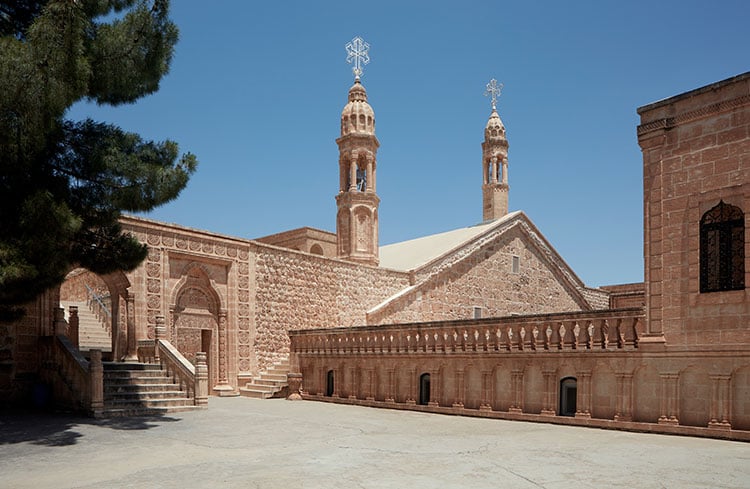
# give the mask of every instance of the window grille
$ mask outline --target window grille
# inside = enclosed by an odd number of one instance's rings
[[[722,202],[704,214],[700,223],[700,292],[708,292],[732,290],[741,290],[745,288],[744,278],[745,272],[744,241],[744,215],[740,208]]]

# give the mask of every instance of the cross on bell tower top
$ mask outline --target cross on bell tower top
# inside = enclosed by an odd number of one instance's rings
[[[496,79],[492,78],[489,83],[487,83],[485,92],[484,93],[485,96],[491,96],[492,109],[496,111],[496,105],[498,97],[500,96],[503,88],[503,84],[501,82],[499,85]]]
[[[370,47],[371,46],[360,37],[356,36],[350,42],[346,44],[347,57],[346,59],[347,63],[353,64],[352,70],[355,76],[355,79],[359,79],[360,75],[362,75],[364,65],[368,64],[370,60],[368,52]]]

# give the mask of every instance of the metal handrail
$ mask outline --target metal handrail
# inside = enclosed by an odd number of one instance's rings
[[[111,318],[111,313],[109,309],[106,305],[102,300],[103,296],[95,293],[93,289],[87,284],[84,284],[87,290],[89,297],[89,305],[92,306],[94,301],[102,312],[103,311],[107,318]]]

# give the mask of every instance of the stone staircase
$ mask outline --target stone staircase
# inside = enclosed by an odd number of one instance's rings
[[[179,385],[157,364],[104,362],[104,406],[103,417],[160,415],[195,409],[194,400],[187,397],[187,393],[181,390]]]
[[[98,318],[85,301],[81,302],[71,301],[61,301],[60,306],[64,308],[66,322],[69,318],[69,306],[78,306],[79,328],[79,350],[86,355],[91,349],[99,349],[103,352],[107,353],[112,351],[111,346],[111,334],[106,328],[104,324]]]
[[[290,369],[289,360],[286,358],[275,363],[265,371],[260,373],[258,377],[254,378],[243,387],[239,389],[241,396],[262,399],[285,396],[287,389],[288,391],[287,375]]]

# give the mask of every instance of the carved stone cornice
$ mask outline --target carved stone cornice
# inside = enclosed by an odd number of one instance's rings
[[[745,95],[737,98],[708,105],[695,110],[682,113],[672,117],[665,117],[639,125],[637,129],[638,138],[653,131],[668,130],[683,124],[720,113],[729,111],[746,105],[750,105],[750,95]]]

